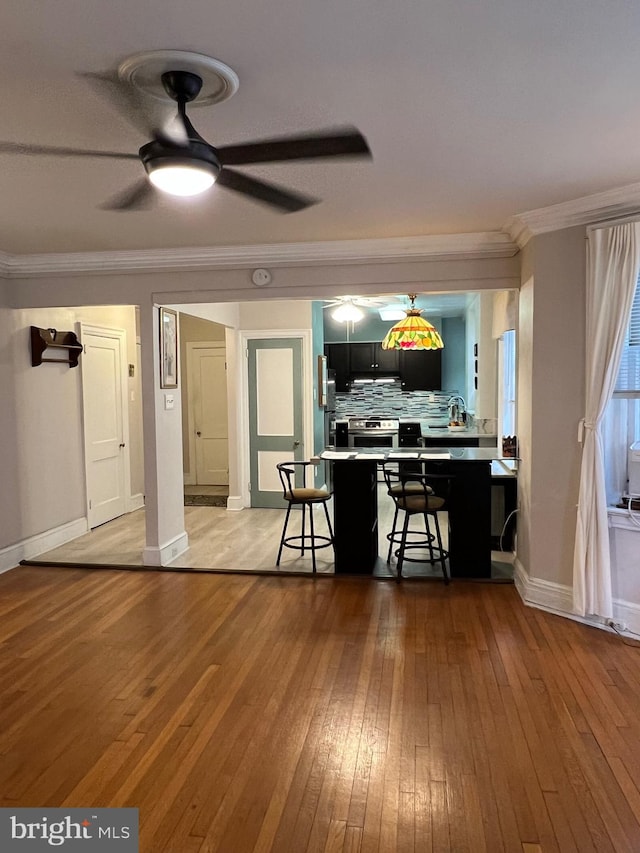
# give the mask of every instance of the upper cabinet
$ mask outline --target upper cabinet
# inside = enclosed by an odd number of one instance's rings
[[[336,391],[348,391],[353,378],[369,378],[377,376],[400,376],[402,391],[429,390],[439,390],[441,386],[441,350],[412,352],[399,350],[383,350],[379,342],[367,342],[365,343],[333,343],[324,345],[328,363],[328,368],[336,371]]]
[[[399,375],[399,350],[384,350],[379,342],[350,343],[350,369],[352,377],[378,375]]]
[[[400,373],[403,391],[428,390],[439,390],[441,386],[441,374],[442,350],[426,350],[416,351],[400,350]]]
[[[350,390],[350,343],[333,343],[331,344],[325,344],[325,354],[327,357],[327,368],[334,370],[336,374],[335,378],[336,382],[335,389],[338,393]]]

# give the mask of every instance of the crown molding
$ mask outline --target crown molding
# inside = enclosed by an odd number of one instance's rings
[[[7,278],[11,277],[11,271],[13,267],[13,257],[6,253],[0,251],[0,278]]]
[[[0,256],[0,275],[10,278],[26,278],[65,275],[162,272],[168,270],[203,271],[223,268],[285,266],[317,266],[353,263],[435,260],[446,260],[513,257],[519,249],[503,231],[460,234],[317,242],[239,246],[59,254],[7,255]]]
[[[604,221],[632,215],[640,212],[640,182],[568,201],[514,215],[504,224],[503,229],[519,247],[523,248],[532,237],[538,234],[576,226],[593,224]]]

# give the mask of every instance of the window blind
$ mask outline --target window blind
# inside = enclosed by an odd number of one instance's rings
[[[640,285],[636,284],[636,289],[632,306],[630,320],[615,388],[614,396],[627,397],[640,397]]]

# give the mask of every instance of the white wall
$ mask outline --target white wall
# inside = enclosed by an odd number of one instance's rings
[[[296,301],[292,300],[286,302],[280,301],[253,303],[243,303],[239,306],[240,314],[240,328],[244,330],[293,329],[312,329],[312,306],[310,301]]]
[[[611,525],[609,529],[612,565],[612,588],[613,598],[640,605],[640,526],[635,526],[633,522],[626,517],[622,516],[609,521]]]
[[[494,293],[482,293],[480,297],[480,311],[478,335],[478,351],[477,355],[478,369],[478,386],[475,402],[475,413],[477,418],[497,418],[497,343],[492,334],[494,299]],[[476,359],[472,351],[473,363],[470,376],[473,376]]]
[[[497,345],[492,336],[493,308],[493,292],[475,293],[469,301],[465,315],[466,331],[466,389],[462,392],[468,408],[478,418],[497,418]],[[478,387],[475,389],[475,366],[478,362]]]
[[[0,408],[0,424],[5,451],[2,457],[2,488],[0,492],[0,549],[35,535],[85,517],[85,480],[82,423],[81,368],[47,363],[32,368],[30,350],[30,325],[75,332],[79,321],[127,330],[127,356],[139,375],[136,352],[135,315],[133,308],[94,308],[13,310],[0,307],[0,335],[3,342],[0,370],[0,392],[5,402]],[[139,459],[133,458],[132,470],[131,494],[142,491]],[[135,422],[139,423],[140,397],[129,404],[134,414],[132,432],[139,448],[142,440],[135,433]],[[130,380],[134,389],[138,376]]]
[[[8,343],[7,355],[12,369],[13,389],[11,411],[13,416],[12,431],[18,440],[14,454],[3,454],[3,465],[9,464],[13,477],[8,477],[8,488],[0,489],[0,515],[6,525],[7,544],[85,516],[84,449],[80,427],[82,415],[80,369],[61,364],[43,364],[38,367],[31,367],[30,344],[30,325],[74,331],[76,318],[72,310],[43,310],[10,312],[2,330],[3,337]]]
[[[532,246],[528,244],[523,253],[523,283],[520,292],[519,305],[517,368],[517,429],[518,451],[520,459],[518,466],[518,498],[519,512],[517,518],[517,555],[520,562],[527,570],[531,570],[531,486],[533,457],[532,453],[533,439],[532,435],[533,419],[533,378],[534,282],[532,274]]]
[[[518,480],[520,511],[518,516],[517,559],[526,577],[525,597],[534,602],[571,613],[572,607],[572,577],[581,449],[577,439],[579,419],[584,415],[585,355],[585,228],[579,227],[537,236],[527,245],[522,258],[522,285],[519,302],[518,405],[517,421],[520,458]]]

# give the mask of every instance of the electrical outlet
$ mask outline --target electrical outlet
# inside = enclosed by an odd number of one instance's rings
[[[624,622],[611,619],[606,620],[606,625],[616,631],[623,632],[627,630],[628,625]]]

